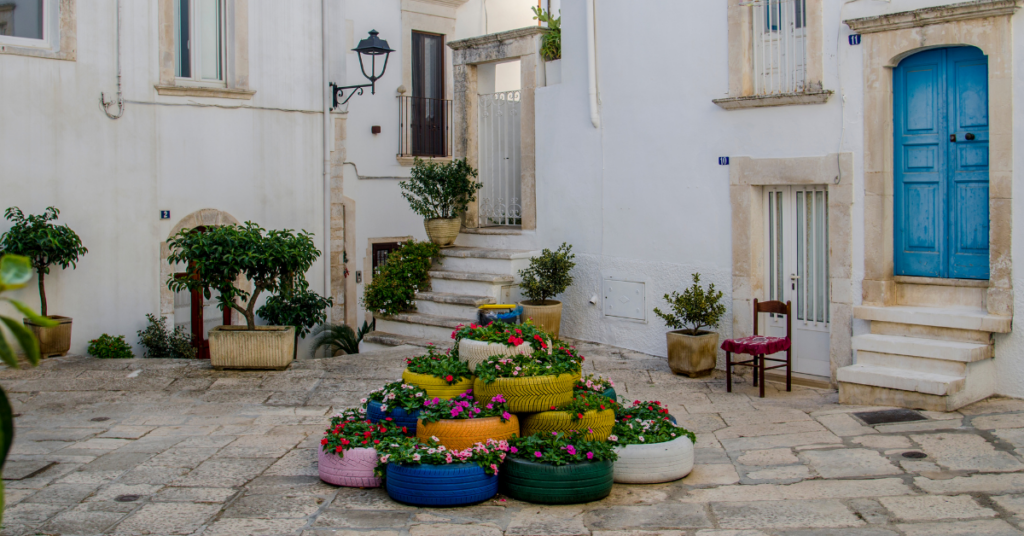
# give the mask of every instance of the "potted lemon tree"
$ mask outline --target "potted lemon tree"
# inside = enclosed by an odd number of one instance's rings
[[[519,303],[523,308],[523,320],[531,320],[538,328],[551,334],[556,340],[559,336],[562,307],[562,303],[552,298],[564,292],[574,281],[570,273],[575,264],[571,246],[564,243],[556,250],[544,249],[540,255],[531,259],[530,266],[518,272],[522,279],[520,286],[521,291],[529,299]]]
[[[693,286],[684,290],[682,294],[675,292],[663,296],[671,307],[671,311],[666,313],[655,307],[654,313],[663,319],[668,326],[675,330],[667,333],[668,359],[669,365],[673,372],[693,377],[700,376],[711,372],[716,366],[718,342],[718,332],[706,331],[702,328],[716,328],[726,311],[726,306],[722,303],[723,293],[716,290],[714,284],[710,284],[706,290],[700,284],[700,274],[693,274]]]
[[[452,161],[448,163],[426,162],[416,158],[409,180],[400,183],[403,197],[408,201],[413,212],[423,217],[427,235],[432,242],[442,247],[452,246],[460,231],[462,214],[467,211],[469,203],[475,200],[475,194],[483,185],[474,180],[478,175],[478,171],[470,166],[465,159]]]

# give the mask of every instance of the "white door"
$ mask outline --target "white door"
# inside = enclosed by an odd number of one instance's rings
[[[792,322],[793,372],[830,377],[829,340],[830,320],[828,218],[828,194],[826,186],[786,186],[782,187],[765,187],[764,212],[766,222],[765,247],[765,300],[792,301]],[[765,326],[762,334],[782,337],[786,336],[786,319],[783,315],[763,314],[758,323]]]
[[[483,227],[492,226],[521,226],[521,146],[520,133],[521,125],[520,114],[521,104],[519,90],[479,95],[479,150],[479,179],[483,186],[478,195],[479,205],[479,225]]]

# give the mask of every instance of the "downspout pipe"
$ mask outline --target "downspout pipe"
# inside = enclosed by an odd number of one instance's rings
[[[586,0],[586,19],[587,41],[588,73],[590,116],[594,128],[600,128],[600,117],[598,107],[597,76],[596,47],[595,4],[596,0]]]
[[[329,22],[328,17],[329,9],[328,0],[321,0],[322,4],[322,82],[321,86],[323,106],[323,174],[322,178],[323,186],[323,215],[324,257],[324,296],[335,298],[332,293],[331,280],[331,255],[331,202],[330,149],[331,131],[330,100],[328,96],[329,70]],[[328,307],[326,321],[328,325],[332,323],[332,309]]]

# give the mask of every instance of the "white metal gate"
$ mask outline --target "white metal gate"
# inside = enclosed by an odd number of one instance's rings
[[[829,342],[830,320],[830,306],[828,222],[828,192],[825,186],[784,186],[780,187],[765,187],[764,210],[766,224],[765,241],[766,299],[792,302],[792,319],[793,371],[820,376],[830,376]],[[766,315],[767,336],[785,336],[786,318],[778,315]]]
[[[755,93],[761,95],[804,92],[806,75],[806,0],[755,0],[745,4],[752,9],[753,58]]]
[[[521,225],[521,140],[520,91],[516,90],[479,96],[480,109],[479,126],[479,178],[483,185],[479,193],[479,226]]]

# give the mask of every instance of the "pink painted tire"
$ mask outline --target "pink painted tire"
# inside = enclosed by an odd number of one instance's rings
[[[382,480],[374,475],[374,470],[378,462],[376,450],[371,448],[355,448],[344,451],[344,457],[340,457],[335,454],[325,452],[320,448],[318,458],[318,469],[320,479],[327,483],[339,486],[367,488],[382,486]]]

